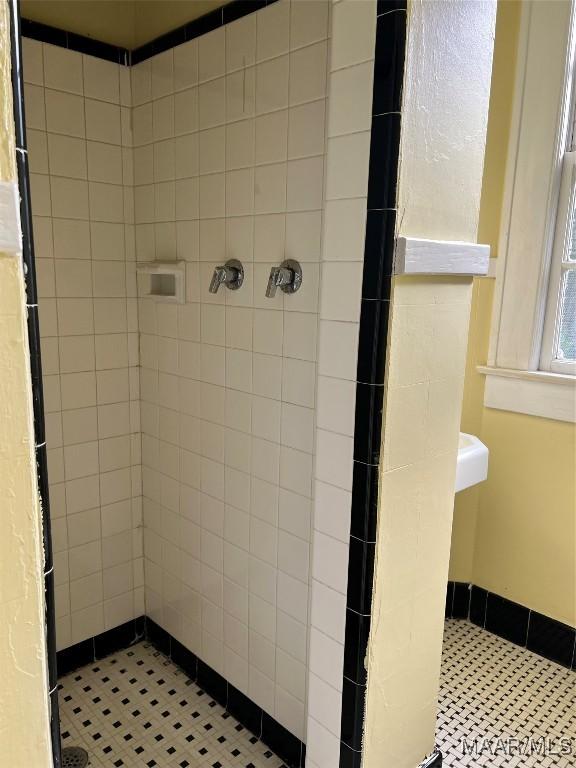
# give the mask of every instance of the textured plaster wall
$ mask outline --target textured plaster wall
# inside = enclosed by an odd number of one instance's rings
[[[381,481],[372,625],[367,658],[368,677],[364,741],[364,768],[392,765],[396,768],[413,768],[433,749],[454,496],[454,481],[463,390],[472,285],[472,278],[403,277],[395,279],[392,297],[384,424],[384,459]],[[432,239],[476,242],[485,146],[496,2],[412,2],[409,7],[398,198],[400,235]]]
[[[40,507],[38,502],[34,455],[33,428],[23,274],[20,254],[0,253],[0,432],[2,439],[0,446],[0,667],[3,675],[0,695],[0,765],[19,767],[47,768],[51,765],[43,611],[44,607],[43,592]],[[16,182],[10,75],[8,5],[4,1],[0,5],[0,153],[0,182]],[[4,218],[1,225],[6,228],[11,223]]]
[[[384,458],[381,487],[372,624],[368,655],[368,683],[365,730],[364,768],[390,765],[399,768],[414,768],[433,749],[444,617],[444,605],[448,567],[457,451],[471,293],[470,278],[402,278],[394,280],[385,412]]]
[[[410,4],[407,42],[398,202],[400,233],[406,236],[475,242],[477,234],[488,112],[496,7],[496,1],[446,0],[442,2],[415,0]]]

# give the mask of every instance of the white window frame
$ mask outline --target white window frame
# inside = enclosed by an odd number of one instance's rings
[[[576,263],[567,261],[565,257],[573,225],[572,219],[576,199],[576,152],[572,148],[565,153],[562,163],[561,183],[551,259],[548,294],[546,300],[546,311],[542,339],[540,362],[540,369],[562,374],[576,374],[576,361],[565,361],[556,359],[554,353],[557,348],[558,336],[560,329],[560,313],[561,291],[564,275],[570,270],[576,270]]]
[[[560,200],[562,172],[571,124],[571,87],[574,64],[574,18],[576,1],[556,0],[523,0],[514,98],[497,263],[497,270],[488,365],[478,369],[486,375],[485,406],[567,421],[576,421],[576,377],[550,363],[555,327],[555,298],[547,302],[549,294],[557,297],[560,277],[560,257],[553,259],[555,227],[559,206],[567,204],[565,199]]]

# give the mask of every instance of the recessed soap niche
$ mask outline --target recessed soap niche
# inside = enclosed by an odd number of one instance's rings
[[[174,262],[152,262],[138,263],[137,268],[139,293],[140,297],[151,297],[158,301],[184,303],[185,299],[185,261],[176,261]]]

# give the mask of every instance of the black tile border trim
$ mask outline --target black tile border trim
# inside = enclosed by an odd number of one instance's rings
[[[340,768],[360,768],[362,760],[362,742],[366,689],[365,660],[369,638],[373,587],[378,498],[378,479],[381,457],[386,361],[396,218],[396,196],[398,161],[400,148],[401,94],[403,80],[407,13],[405,0],[379,0],[377,6],[374,76],[367,202],[367,212],[357,366],[351,518],[349,550],[340,741]]]
[[[22,36],[123,65],[132,66],[169,49],[194,39],[272,4],[278,0],[230,0],[232,1],[206,14],[160,36],[143,45],[131,50],[127,48],[114,45],[28,19],[22,19]]]
[[[304,768],[305,763],[306,745],[213,669],[150,618],[143,616],[57,652],[58,677],[68,674],[81,667],[92,664],[118,651],[126,649],[144,639],[181,668],[187,676],[229,712],[243,726],[273,750],[289,768]]]
[[[473,624],[576,672],[576,628],[572,627],[475,585],[462,582],[449,581],[447,586],[446,609],[445,614],[446,618],[469,619]]]
[[[145,617],[139,617],[95,636],[87,639],[57,652],[57,665],[58,677],[65,675],[81,667],[95,662],[113,653],[127,648],[145,638]]]
[[[130,65],[130,51],[126,48],[116,46],[85,36],[74,33],[31,20],[22,18],[22,36],[32,39],[103,59],[112,62],[123,65]]]

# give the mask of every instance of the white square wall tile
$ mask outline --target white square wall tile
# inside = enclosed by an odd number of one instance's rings
[[[85,101],[86,125],[86,137],[93,140],[106,142],[114,144],[121,144],[120,106],[113,104],[86,98]]]
[[[170,94],[173,92],[174,62],[174,57],[173,48],[151,57],[151,78],[152,98],[157,99]]]
[[[314,579],[328,586],[342,594],[346,594],[348,570],[348,543],[341,542],[315,529],[313,537],[313,564],[312,573]]]
[[[318,368],[320,374],[327,376],[355,381],[357,368],[359,322],[342,322],[330,321],[322,319],[319,324],[319,334],[320,338]]]
[[[320,42],[295,51],[290,54],[290,69],[289,102],[291,106],[324,97],[326,93],[326,76],[327,42]]]
[[[362,131],[370,130],[372,117],[373,87],[373,61],[343,69],[332,73],[330,78],[328,124],[328,136],[335,136]]]
[[[318,376],[318,399],[317,422],[320,428],[350,436],[354,434],[356,388],[355,381]]]
[[[312,597],[311,618],[311,624],[323,633],[341,644],[345,643],[346,601],[346,595],[336,591],[318,581],[313,580],[311,593]]]
[[[360,307],[362,292],[362,283],[364,271],[364,266],[362,261],[344,262],[323,262],[322,267],[322,274],[320,290],[320,313],[323,320],[338,320],[357,323],[360,319]]]
[[[43,43],[26,37],[22,37],[22,53],[25,66],[23,74],[25,83],[33,83],[40,86],[44,84],[43,63]]]
[[[328,139],[326,182],[326,200],[360,197],[365,197],[367,193],[370,143],[370,133],[368,131]]]
[[[295,211],[316,210],[322,208],[324,161],[323,157],[309,158],[289,161],[287,168],[287,211]]]
[[[83,91],[82,68],[82,54],[61,47],[48,44],[43,44],[44,58],[44,83],[45,87],[82,95]]]
[[[310,761],[312,768],[328,768],[339,764],[341,743],[339,737],[335,735],[313,718],[308,715],[307,724],[307,746],[306,761]]]
[[[329,4],[326,0],[307,0],[307,2],[294,2],[291,4],[290,37],[291,48],[301,47],[325,38],[328,34]]]
[[[310,658],[309,663],[310,671],[337,690],[341,692],[342,688],[342,679],[344,655],[344,645],[337,642],[312,626],[310,633]]]
[[[278,608],[293,618],[302,623],[306,624],[308,615],[308,604],[309,590],[308,585],[280,571],[278,575],[277,600]]]
[[[251,65],[255,62],[256,46],[256,34],[257,14],[250,14],[240,19],[230,23],[225,26],[226,38],[226,67],[228,73]]]
[[[174,61],[174,90],[178,91],[196,85],[198,81],[198,40],[193,40],[178,46],[173,49]]]
[[[325,209],[323,255],[324,261],[362,261],[364,257],[367,200],[363,198],[327,201]]]
[[[286,0],[281,0],[258,13],[256,17],[257,25],[257,57],[258,61],[279,56],[288,50],[290,27],[290,3]]]
[[[332,46],[331,67],[332,71],[374,58],[376,27],[376,4],[372,2],[366,2],[358,3],[354,0],[344,0],[333,7],[332,29],[333,39]]]
[[[264,61],[256,66],[256,111],[259,115],[281,109],[285,109],[288,105],[289,61],[289,57],[285,55],[269,61]]]
[[[110,102],[118,104],[120,101],[120,70],[126,69],[120,65],[92,56],[85,55],[82,57],[83,65],[84,89],[84,96]]]
[[[322,212],[317,210],[312,212],[291,212],[286,217],[286,253],[288,257],[294,258],[302,263],[307,262],[320,262],[320,251]]]
[[[351,492],[317,480],[315,486],[314,529],[324,533],[344,543],[348,544],[350,533],[351,507]]]
[[[225,74],[225,26],[219,28],[201,36],[198,39],[199,77],[200,82],[220,77]]]
[[[334,735],[339,738],[341,730],[341,720],[342,694],[315,675],[311,674],[309,679],[308,696],[308,709],[309,715],[330,731]]]
[[[317,445],[316,462],[316,478],[346,490],[351,490],[352,486],[353,460],[353,452],[354,442],[353,438],[326,431],[318,428],[316,434]]]
[[[325,106],[325,100],[321,99],[310,103],[295,107],[289,110],[289,130],[288,157],[291,159],[323,154],[324,150]]]

